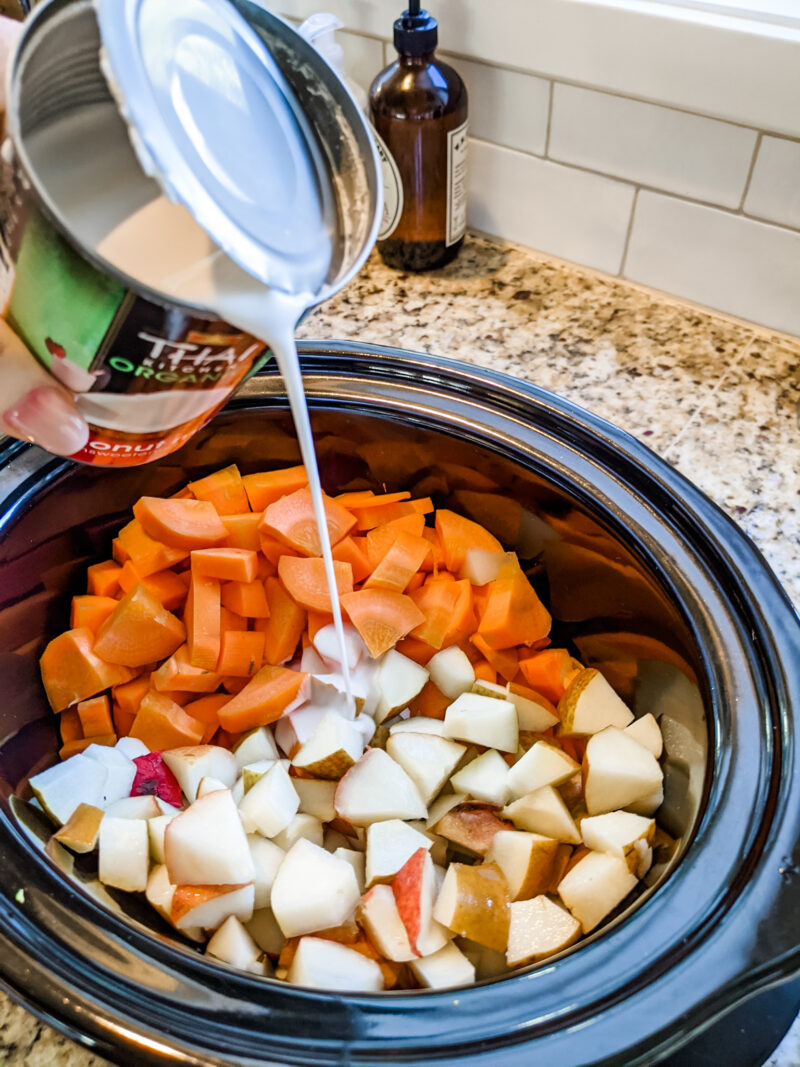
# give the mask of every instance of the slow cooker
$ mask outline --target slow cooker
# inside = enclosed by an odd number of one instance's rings
[[[582,944],[537,966],[468,988],[362,995],[304,990],[216,965],[181,943],[138,899],[102,889],[93,872],[46,843],[48,834],[24,796],[24,780],[57,757],[56,724],[41,691],[36,660],[48,639],[67,625],[69,596],[79,591],[87,562],[107,556],[111,538],[139,494],[165,494],[225,463],[236,462],[244,472],[296,463],[298,454],[281,380],[270,367],[251,379],[217,417],[183,450],[149,466],[110,473],[51,457],[33,447],[7,441],[0,454],[0,651],[4,689],[0,723],[0,982],[39,1017],[121,1064],[492,1064],[656,1064],[744,1000],[800,972],[800,775],[795,724],[800,704],[800,620],[755,546],[706,496],[639,442],[590,413],[531,385],[468,365],[368,345],[309,342],[300,348],[324,484],[331,491],[358,479],[388,490],[425,485],[434,498],[485,522],[525,559],[554,616],[554,637],[603,670],[637,710],[658,714],[667,739],[662,825],[677,843],[659,862],[643,891]]]

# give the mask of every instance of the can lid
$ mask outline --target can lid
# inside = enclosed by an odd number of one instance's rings
[[[227,0],[94,0],[102,43],[102,67],[112,93],[129,126],[135,150],[145,171],[156,180],[171,199],[183,203],[212,238],[241,267],[267,285],[290,291],[318,291],[330,264],[334,214],[331,184],[316,141],[295,97],[264,41]]]

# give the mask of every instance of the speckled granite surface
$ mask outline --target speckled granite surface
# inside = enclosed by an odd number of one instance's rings
[[[444,270],[419,277],[388,271],[375,257],[343,293],[315,312],[302,326],[302,337],[370,341],[461,359],[524,378],[582,404],[637,436],[690,477],[737,520],[761,548],[796,604],[800,607],[800,342],[762,332],[611,279],[518,249],[471,238],[457,261]],[[105,1062],[59,1037],[0,994],[0,1063],[9,1067],[98,1067]],[[768,1067],[800,1066],[800,1024],[795,1024]]]

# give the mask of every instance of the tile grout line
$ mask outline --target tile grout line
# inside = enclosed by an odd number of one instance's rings
[[[637,185],[635,189],[631,207],[631,212],[625,236],[621,260],[618,277],[624,278],[627,260],[632,234],[640,189]]]
[[[549,86],[548,107],[546,133],[544,149],[544,158],[549,159],[549,152],[551,133],[555,86],[555,82],[550,79]]]
[[[744,208],[754,173],[758,156],[760,151],[764,135],[763,131],[759,131],[755,144],[742,195],[738,208],[738,213],[745,215]]]

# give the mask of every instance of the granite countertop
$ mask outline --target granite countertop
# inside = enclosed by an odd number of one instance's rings
[[[368,341],[456,358],[521,377],[581,404],[635,435],[682,471],[720,504],[757,543],[796,605],[800,607],[800,342],[704,311],[638,287],[511,246],[471,236],[456,262],[440,271],[418,276],[389,271],[375,255],[348,288],[309,317],[300,330],[301,337]],[[0,1064],[12,1067],[97,1067],[105,1062],[64,1040],[0,994]],[[770,1067],[796,1067],[800,1062],[800,1026],[798,1022],[769,1062]]]

